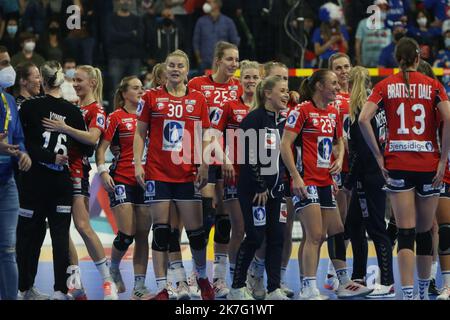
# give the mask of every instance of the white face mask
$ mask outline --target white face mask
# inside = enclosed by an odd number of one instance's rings
[[[30,52],[34,51],[35,47],[35,45],[36,45],[34,41],[29,41],[24,44],[24,50]]]
[[[202,8],[205,14],[209,14],[212,10],[212,6],[208,3],[207,2],[205,3],[204,4]]]
[[[15,82],[16,77],[16,73],[13,67],[11,66],[9,66],[5,68],[1,70],[0,71],[0,87],[5,88],[7,88],[13,86]]]
[[[425,17],[420,17],[422,18],[418,18],[417,21],[418,25],[422,27],[425,27],[427,23],[427,18]]]
[[[76,69],[74,68],[69,68],[71,69],[67,69],[65,72],[65,75],[67,78],[74,79],[76,71]]]

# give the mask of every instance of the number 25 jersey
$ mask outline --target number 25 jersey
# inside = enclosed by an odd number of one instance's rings
[[[143,102],[142,111],[138,110],[138,120],[148,124],[149,140],[147,159],[145,167],[146,180],[154,180],[166,182],[181,183],[194,181],[196,168],[194,153],[196,147],[201,151],[202,137],[202,129],[209,128],[210,124],[207,105],[204,97],[200,92],[187,88],[185,96],[177,97],[169,94],[165,86],[147,91],[142,98]],[[201,155],[197,155],[199,162]]]
[[[409,97],[402,73],[391,76],[378,83],[374,88],[368,100],[385,109],[387,125],[387,141],[384,155],[386,168],[390,170],[399,170],[423,172],[432,172],[436,170],[439,159],[439,148],[437,142],[437,131],[438,125],[436,111],[436,107],[439,102],[448,100],[445,90],[441,83],[418,72],[409,72]]]

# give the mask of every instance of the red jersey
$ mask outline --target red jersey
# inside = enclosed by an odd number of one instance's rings
[[[201,92],[206,99],[208,106],[210,116],[212,120],[212,116],[216,109],[222,109],[223,104],[228,101],[233,101],[237,100],[243,94],[243,90],[238,79],[232,78],[228,82],[223,84],[214,82],[211,75],[206,75],[204,76],[196,77],[190,80],[188,84],[188,87],[196,90]]]
[[[88,105],[80,107],[87,129],[95,128],[99,129],[102,133],[105,131],[106,115],[101,105],[97,102],[94,102]],[[88,158],[83,156],[80,151],[76,148],[70,149],[68,154],[69,160],[69,166],[72,178],[88,178],[91,167],[89,163]]]
[[[103,137],[104,140],[111,142],[114,140],[117,141],[120,149],[119,153],[115,157],[114,162],[114,166],[111,168],[110,173],[114,180],[121,183],[129,185],[136,185],[137,182],[135,178],[133,147],[133,143],[137,120],[136,114],[128,113],[124,108],[120,108],[109,114],[107,121],[107,127]]]
[[[290,112],[286,121],[285,130],[291,131],[297,133],[300,137],[300,145],[296,147],[297,151],[297,168],[301,174],[306,185],[323,186],[327,186],[332,185],[333,181],[329,169],[331,165],[331,160],[333,141],[334,138],[338,139],[342,137],[342,126],[340,122],[339,112],[332,104],[328,105],[326,109],[319,109],[310,101],[306,101]]]
[[[391,76],[378,83],[374,88],[368,100],[385,109],[388,134],[384,156],[386,168],[390,170],[401,170],[423,172],[431,172],[436,170],[439,159],[439,148],[437,142],[437,133],[438,123],[436,115],[436,106],[439,102],[448,100],[445,90],[441,83],[418,72],[409,72],[410,94],[408,99],[407,89],[402,73]]]
[[[341,123],[343,126],[343,135],[344,139],[348,139],[349,128],[350,128],[349,105],[349,93],[339,93],[336,97],[336,99],[333,103],[335,107],[339,110],[339,115]],[[349,162],[348,158],[349,156],[347,149],[344,150],[344,155],[342,168],[342,172],[347,173],[349,172]],[[332,155],[332,162],[335,160],[334,155]]]
[[[447,163],[446,170],[444,175],[443,182],[447,184],[450,184],[450,151],[447,158]],[[441,140],[442,141],[443,128],[443,124],[441,116],[439,110],[437,112],[437,120],[440,125],[440,129],[439,132]]]
[[[194,150],[202,140],[202,134],[195,129],[209,128],[210,124],[207,105],[204,97],[200,92],[187,88],[185,96],[177,97],[170,95],[165,86],[147,91],[142,98],[143,105],[138,120],[148,124],[149,140],[147,159],[145,167],[146,180],[154,180],[168,182],[181,183],[194,181],[196,169],[194,154]]]
[[[240,124],[245,117],[248,113],[250,108],[244,102],[241,96],[238,100],[234,101],[228,101],[223,105],[223,109],[217,110],[213,117],[211,121],[211,127],[224,132],[225,141],[227,141],[227,133],[224,131],[227,129],[234,130],[238,129]],[[234,168],[237,176],[238,174],[239,166],[237,162],[237,153],[240,148],[238,145],[238,141],[237,136],[234,140],[234,143],[230,143],[226,142],[225,144],[227,147],[227,154],[231,154]]]

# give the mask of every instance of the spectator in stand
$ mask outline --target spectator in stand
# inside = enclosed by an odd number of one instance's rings
[[[58,12],[52,12],[52,6],[50,5],[50,1],[42,0],[31,0],[26,2],[25,11],[22,18],[24,30],[34,34],[38,40],[45,32],[47,19],[54,15]]]
[[[75,75],[77,65],[75,59],[71,58],[67,58],[64,62],[63,67],[64,77],[64,81],[62,85],[61,84],[62,97],[66,100],[74,104],[79,104],[79,99],[73,86]]]
[[[173,13],[170,8],[166,8],[162,10],[161,16],[162,20],[157,24],[156,32],[154,33],[150,43],[151,50],[150,51],[152,58],[158,62],[164,61],[167,55],[172,52],[178,49],[184,49],[184,45],[183,40],[184,38],[182,28],[179,27]]]
[[[182,48],[189,56],[191,53],[191,45],[190,43],[192,38],[193,26],[193,21],[191,15],[187,14],[185,7],[185,0],[164,0],[165,8],[171,9],[172,14],[173,13],[175,22],[178,26],[182,26],[184,32],[180,34],[180,40],[183,44]]]
[[[441,27],[441,26],[443,22],[444,21],[449,18],[447,11],[448,9],[447,1],[445,0],[425,0],[423,1],[424,7],[424,9],[429,10],[427,11],[432,12],[433,16],[436,18],[434,22],[432,24],[433,27]]]
[[[60,25],[57,20],[53,20],[49,22],[48,28],[43,37],[43,43],[41,47],[41,51],[47,60],[54,60],[62,62],[63,58],[63,51],[60,40]]]
[[[407,31],[406,26],[401,21],[396,21],[393,26],[392,33],[392,42],[387,46],[383,49],[380,55],[379,64],[378,62],[379,67],[390,68],[396,68],[398,65],[396,61],[394,53],[396,45],[401,38],[404,37]]]
[[[388,0],[388,6],[387,17],[386,24],[387,22],[387,27],[392,28],[394,27],[394,23],[399,21],[404,22],[404,20],[407,20],[407,16],[410,14],[411,4],[411,0]]]
[[[432,64],[434,60],[434,53],[435,49],[438,45],[438,39],[441,35],[441,27],[432,27],[432,21],[427,12],[423,10],[418,10],[416,16],[416,17],[413,21],[408,27],[408,36],[414,38],[418,43],[420,47],[420,51],[421,58]]]
[[[6,27],[1,37],[0,44],[6,47],[11,55],[15,55],[16,53],[20,51],[19,35],[18,30],[19,29],[18,20],[16,17],[12,17],[8,19],[6,23]]]
[[[35,52],[36,42],[36,38],[34,34],[27,32],[23,32],[19,35],[22,50],[16,54],[11,58],[11,63],[14,67],[23,62],[32,62],[39,67],[44,64],[45,60],[41,55]]]
[[[140,72],[143,43],[143,27],[139,18],[130,12],[131,0],[119,0],[118,5],[118,9],[111,17],[108,30],[109,34],[109,39],[107,48],[109,60],[108,67],[111,80],[110,88],[116,88],[122,78],[132,75],[138,75]],[[112,103],[114,92],[110,92],[110,100]]]
[[[355,49],[356,63],[365,67],[376,67],[378,64],[381,52],[391,41],[391,30],[386,27],[386,16],[388,8],[387,0],[375,0],[373,5],[377,5],[381,10],[380,17],[380,21],[368,18],[361,20],[358,26],[355,43]]]
[[[439,51],[433,66],[434,67],[450,68],[450,19],[444,22],[442,27],[443,35],[444,48]],[[444,75],[441,80],[446,90],[448,96],[450,97],[450,75]]]
[[[222,0],[207,0],[203,6],[203,10],[206,15],[201,17],[197,22],[195,26],[193,40],[193,47],[195,52],[195,56],[199,67],[199,73],[203,73],[204,69],[212,68],[214,49],[217,42],[222,41],[226,41],[234,44],[238,46],[241,41],[234,23],[230,18],[221,13]]]
[[[97,29],[95,20],[99,17],[95,17],[94,2],[96,1],[84,0],[63,0],[61,8],[61,14],[65,17],[64,26],[70,15],[66,13],[67,7],[74,5],[80,6],[81,29],[76,28],[71,30],[66,28],[62,28],[69,31],[66,35],[65,45],[67,46],[68,55],[75,58],[78,64],[93,65],[93,55],[95,44],[95,40],[97,36]]]
[[[142,17],[143,30],[144,44],[144,54],[143,58],[145,63],[148,70],[151,70],[156,63],[153,52],[154,42],[157,27],[156,6],[153,1],[146,1],[144,0],[141,5],[144,13]]]
[[[343,15],[340,7],[330,2],[320,7],[319,16],[322,25],[314,30],[312,41],[314,44],[315,55],[319,57],[319,68],[327,68],[329,57],[338,52],[345,53],[348,51],[348,46],[349,36],[344,24],[342,24],[343,20]]]

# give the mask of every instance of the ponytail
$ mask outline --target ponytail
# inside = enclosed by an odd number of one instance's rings
[[[370,78],[368,70],[366,68],[359,66],[355,66],[351,71],[349,75],[349,82],[351,85],[350,108],[349,109],[350,118],[352,123],[356,120],[356,116],[360,111],[367,100],[367,90],[370,84]]]
[[[407,69],[413,66],[417,58],[420,57],[420,49],[418,43],[414,39],[407,37],[403,37],[397,44],[395,50],[395,57],[400,68],[402,72],[406,87],[407,87],[407,93],[408,99],[410,96],[410,90],[409,75]]]
[[[318,69],[318,70],[314,72],[311,76],[303,80],[300,87],[299,91],[300,97],[300,102],[308,101],[312,101],[313,96],[316,90],[316,86],[315,86],[317,82],[324,83],[326,77],[331,71],[327,69]]]

